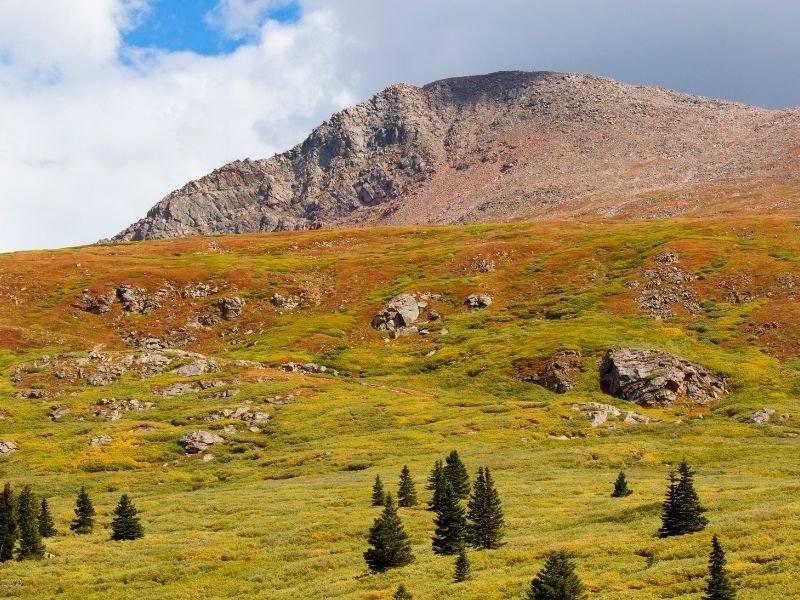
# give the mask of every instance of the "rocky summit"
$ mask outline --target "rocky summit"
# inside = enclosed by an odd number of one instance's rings
[[[369,100],[335,114],[295,148],[271,158],[231,162],[167,195],[141,220],[116,235],[115,241],[155,239],[198,234],[233,233],[379,225],[448,224],[589,217],[652,218],[758,213],[790,213],[799,209],[800,157],[796,145],[800,128],[800,110],[772,111],[650,87],[632,86],[588,75],[541,72],[501,72],[488,75],[447,79],[421,87],[405,84],[392,85]]]

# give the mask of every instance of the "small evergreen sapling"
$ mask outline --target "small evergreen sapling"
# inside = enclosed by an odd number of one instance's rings
[[[14,555],[14,549],[18,535],[16,505],[13,491],[9,483],[6,483],[0,498],[0,562],[5,562],[11,560]]]
[[[462,546],[456,559],[454,567],[454,582],[462,582],[468,580],[471,574],[471,566],[464,546]]]
[[[369,532],[368,542],[370,547],[363,555],[367,564],[372,571],[380,572],[392,568],[405,566],[413,562],[414,558],[409,540],[397,511],[397,507],[391,495],[387,494],[383,512],[375,520]]]
[[[94,522],[95,510],[91,499],[85,487],[82,487],[76,499],[75,513],[75,517],[70,525],[70,529],[76,533],[81,534],[88,534],[93,530]]]
[[[469,475],[465,466],[455,449],[446,457],[444,471],[447,479],[450,483],[456,497],[459,501],[464,500],[469,496],[470,488],[470,484]]]
[[[458,553],[463,546],[466,527],[466,519],[464,510],[455,494],[449,481],[445,481],[441,497],[441,502],[434,520],[435,530],[432,542],[433,551],[438,554],[452,555]]]
[[[37,518],[39,532],[42,537],[51,537],[56,535],[56,531],[53,518],[52,518],[46,498],[43,497],[41,501],[40,508]]]
[[[532,581],[528,595],[528,600],[581,600],[585,598],[584,587],[575,570],[575,565],[566,552],[552,552],[548,556],[542,569]]]
[[[398,505],[401,507],[412,507],[418,504],[417,496],[414,482],[409,469],[407,465],[402,468],[399,482],[398,491]]]
[[[134,505],[126,494],[122,494],[118,504],[114,511],[115,516],[111,525],[112,530],[111,539],[116,541],[129,540],[134,540],[143,537],[143,529],[137,516],[138,512]]]
[[[620,472],[614,484],[614,488],[611,497],[617,498],[622,497],[626,497],[632,494],[632,490],[628,486],[627,480],[624,472],[620,471]]]
[[[372,492],[372,506],[383,506],[386,500],[386,496],[383,485],[379,475],[376,475],[375,481],[373,485]]]
[[[705,509],[701,505],[693,483],[693,472],[684,459],[679,465],[677,475],[673,470],[669,474],[669,481],[667,493],[662,508],[662,525],[659,531],[659,537],[677,536],[702,531],[708,523],[708,519],[703,515]]]
[[[736,592],[727,572],[725,554],[722,548],[717,535],[715,534],[712,539],[712,549],[709,557],[708,572],[708,578],[706,590],[703,600],[735,600],[736,596]]]
[[[503,535],[504,518],[501,503],[488,467],[484,468],[480,467],[478,472],[468,506],[468,516],[469,523],[466,530],[466,541],[468,545],[480,549],[495,549],[500,547]]]
[[[413,600],[413,596],[407,589],[404,584],[400,584],[393,596],[393,600]]]
[[[25,486],[19,496],[17,512],[18,516],[19,538],[19,546],[17,556],[19,560],[39,559],[43,558],[44,552],[44,548],[39,531],[37,516],[38,516],[38,508],[36,500],[31,490],[30,486]]]

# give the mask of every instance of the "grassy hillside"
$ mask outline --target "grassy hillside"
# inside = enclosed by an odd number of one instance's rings
[[[520,599],[549,549],[571,550],[591,597],[609,599],[700,598],[711,532],[720,534],[741,600],[800,597],[800,488],[797,455],[800,426],[800,230],[796,221],[754,218],[738,220],[581,223],[327,231],[179,240],[0,255],[0,440],[14,441],[20,450],[0,460],[0,479],[48,496],[60,534],[46,542],[55,559],[0,565],[0,596],[16,598],[389,598],[402,581],[418,599]],[[408,463],[421,494],[432,461],[457,448],[472,473],[481,465],[491,465],[506,512],[507,542],[500,550],[471,553],[474,580],[451,584],[453,559],[431,553],[432,514],[422,508],[400,509],[418,558],[412,566],[370,575],[361,556],[376,509],[369,507],[371,484],[378,473],[393,491],[402,466]],[[665,350],[727,376],[730,394],[714,405],[643,409],[600,393],[597,371],[602,352],[621,345]],[[178,355],[164,372],[143,378],[130,371],[105,386],[63,375],[76,365],[91,364],[92,349],[117,362],[132,352],[131,342],[153,337],[217,361],[218,370],[192,377],[168,372],[196,359]],[[699,497],[709,509],[710,527],[703,533],[664,540],[656,538],[667,469],[684,456],[696,467]],[[429,334],[392,339],[370,327],[371,318],[384,302],[403,291],[442,294],[434,304],[443,317]],[[694,277],[684,285],[694,304],[674,305],[672,316],[654,319],[637,302],[663,252],[677,256],[673,267]],[[515,365],[548,357],[561,348],[581,349],[583,369],[572,392],[560,396],[517,378]],[[146,314],[125,314],[117,300],[106,314],[92,314],[77,307],[84,289],[91,297],[112,293],[123,283],[162,293],[161,306]],[[142,512],[145,539],[122,543],[108,542],[111,513],[121,493],[129,493]],[[591,400],[647,414],[650,424],[594,427],[571,406]],[[73,536],[68,529],[77,489],[85,484],[95,500],[99,526],[91,536]],[[196,429],[218,432],[235,425],[209,461],[185,455],[177,439]],[[153,409],[124,411],[113,422],[92,412],[102,399],[153,401]],[[241,407],[268,413],[270,420],[253,431],[237,419],[206,420],[214,412]],[[246,300],[239,318],[208,320],[218,299],[237,296]],[[622,500],[608,497],[619,469],[625,469],[635,494]],[[490,293],[494,301],[486,310],[468,311],[462,301],[472,292]],[[321,374],[287,372],[278,367],[289,362],[315,362],[329,368]],[[159,394],[173,384],[202,382],[204,388],[173,396]],[[763,406],[776,410],[772,424],[756,425],[749,420]],[[298,300],[296,308],[276,307],[271,300],[275,293]],[[182,292],[199,283],[211,286],[198,298]],[[113,441],[92,448],[89,440],[106,433]],[[54,405],[70,411],[55,421],[48,414]]]

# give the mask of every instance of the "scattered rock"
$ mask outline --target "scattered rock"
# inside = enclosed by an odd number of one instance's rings
[[[319,374],[327,373],[329,371],[326,366],[315,363],[302,363],[288,362],[280,365],[279,368],[283,371],[294,373]],[[338,371],[331,371],[332,375],[337,375]]]
[[[699,405],[705,405],[717,400],[726,393],[725,380],[721,377],[710,373],[702,366],[663,352],[652,350],[623,348],[607,351],[601,362],[600,369],[601,388],[603,392],[616,397],[632,401],[645,407],[670,406],[680,399],[687,399]]]
[[[162,388],[156,388],[152,390],[152,394],[163,396],[175,396],[198,392],[203,390],[228,386],[227,382],[220,380],[204,380],[197,382],[176,383]]]
[[[88,409],[89,414],[93,416],[113,421],[120,420],[122,412],[133,411],[142,411],[151,409],[155,404],[152,402],[144,402],[136,399],[122,400],[113,399],[102,399],[94,406]]]
[[[586,402],[588,403],[572,404],[572,410],[579,412],[590,420],[592,427],[598,427],[602,425],[609,424],[609,421],[621,420],[626,424],[646,424],[650,422],[650,418],[644,415],[630,411],[623,411],[611,405],[594,402]]]
[[[77,301],[75,305],[79,309],[93,314],[100,315],[109,313],[114,302],[115,297],[113,293],[109,293],[105,295],[93,295],[88,289],[84,289],[81,296]]]
[[[241,314],[246,303],[244,299],[238,296],[234,296],[230,297],[222,298],[215,302],[215,305],[223,319],[228,320],[234,320],[241,316]]]
[[[435,321],[439,320],[441,316],[439,312],[433,309],[428,309],[427,314],[428,320],[431,321]]]
[[[18,446],[13,442],[5,440],[0,440],[0,455],[5,456],[10,455],[14,453],[18,450]]]
[[[216,371],[220,368],[216,362],[206,359],[199,359],[171,370],[170,373],[181,376],[196,376],[207,373]]]
[[[212,294],[217,293],[218,289],[211,286],[205,283],[198,283],[190,282],[185,286],[181,292],[182,299],[196,299],[205,298]]]
[[[214,458],[213,454],[207,453],[202,456],[202,461],[205,462],[209,462],[213,460]]]
[[[70,413],[70,409],[66,407],[62,406],[51,406],[48,412],[49,417],[54,421],[58,421],[68,414]]]
[[[112,437],[106,434],[105,434],[91,438],[90,443],[90,447],[96,448],[100,446],[109,444],[113,441]]]
[[[697,296],[689,284],[697,277],[673,265],[679,261],[678,255],[672,252],[665,252],[655,256],[655,261],[660,264],[674,266],[657,266],[646,270],[643,274],[644,281],[636,281],[632,287],[641,289],[635,299],[639,307],[654,319],[663,319],[673,315],[673,305],[679,305],[692,315],[701,312]]]
[[[263,423],[270,420],[270,415],[260,411],[254,411],[246,407],[240,407],[236,409],[225,409],[210,414],[207,418],[208,421],[216,421],[224,419],[240,420],[246,423],[254,424],[255,423]]]
[[[290,295],[285,296],[276,292],[271,298],[271,303],[276,307],[285,310],[291,310],[298,307],[301,302],[300,296]]]
[[[223,438],[210,432],[202,430],[198,430],[184,435],[180,439],[178,443],[182,446],[187,454],[197,454],[206,451],[210,446],[224,442]]]
[[[472,294],[465,300],[464,304],[469,308],[473,310],[483,309],[491,305],[493,301],[492,297],[488,295],[484,294]]]
[[[770,422],[772,416],[776,411],[771,408],[766,407],[757,411],[753,414],[751,418],[751,422],[760,425],[766,424]]]
[[[537,384],[555,393],[562,394],[571,390],[577,377],[581,370],[581,352],[577,350],[564,350],[542,361],[532,364],[526,359],[515,361],[514,366],[517,377],[523,381]]]
[[[30,390],[26,390],[15,393],[15,399],[42,399],[47,398],[49,394],[46,390],[42,389],[34,389]]]
[[[135,287],[131,285],[122,285],[116,289],[116,296],[120,303],[124,312],[127,313],[141,314],[145,315],[160,307],[160,303],[157,298],[149,296],[147,289]]]
[[[420,308],[416,296],[412,294],[405,293],[398,296],[389,301],[372,319],[372,327],[378,330],[394,331],[410,327],[416,322],[420,314]]]

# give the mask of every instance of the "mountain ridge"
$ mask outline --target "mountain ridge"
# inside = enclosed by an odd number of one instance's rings
[[[390,85],[372,98],[333,115],[295,147],[268,159],[233,161],[165,196],[143,218],[114,237],[119,241],[166,238],[186,235],[311,229],[352,226],[465,223],[560,218],[650,218],[756,212],[782,212],[800,206],[800,153],[794,140],[800,131],[800,110],[775,111],[648,86],[633,86],[590,75],[547,72],[504,71],[485,75],[449,78],[418,87],[403,83]]]

